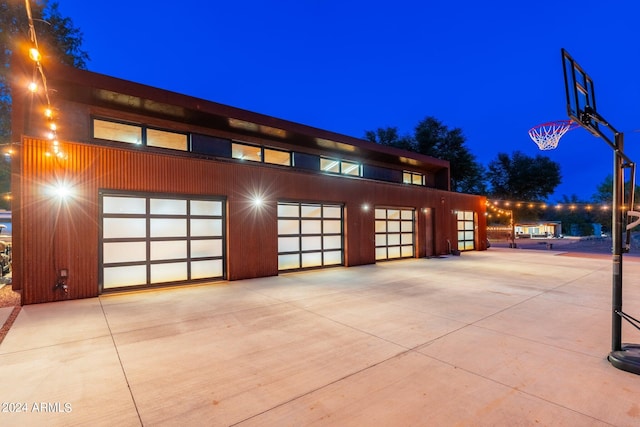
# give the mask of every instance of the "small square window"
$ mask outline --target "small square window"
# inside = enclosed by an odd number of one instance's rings
[[[284,151],[269,149],[264,148],[264,162],[266,163],[279,165],[286,166],[291,166],[291,153]]]
[[[250,145],[236,143],[232,143],[232,158],[251,161],[260,162],[262,161],[262,151],[261,147]]]

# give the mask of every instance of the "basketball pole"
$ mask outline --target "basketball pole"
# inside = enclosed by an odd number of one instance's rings
[[[622,323],[622,319],[619,314],[622,310],[623,257],[622,242],[622,205],[624,202],[624,186],[623,159],[621,155],[623,152],[624,137],[622,133],[616,133],[614,137],[614,154],[613,177],[612,202],[612,260],[613,264],[612,275],[612,336],[611,351],[613,352],[622,350],[621,333]]]

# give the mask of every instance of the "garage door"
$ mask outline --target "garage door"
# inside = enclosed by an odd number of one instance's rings
[[[101,260],[101,281],[103,290],[126,287],[139,287],[170,283],[182,283],[207,279],[224,278],[224,199],[218,199],[130,194],[106,194],[101,194],[102,217]]]
[[[343,205],[316,203],[288,202],[279,202],[278,207],[278,267],[280,271],[339,265],[343,265]]]
[[[415,229],[415,225],[414,221],[415,213],[414,209],[379,208],[375,208],[375,228],[376,260],[384,260],[413,257],[414,255]]]

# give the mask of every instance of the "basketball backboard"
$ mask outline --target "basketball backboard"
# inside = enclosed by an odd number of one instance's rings
[[[595,94],[593,81],[574,59],[570,56],[566,50],[562,48],[562,54],[565,88],[567,103],[567,111],[570,118],[581,125],[595,135],[599,137],[598,123],[593,117],[598,117],[596,107]]]

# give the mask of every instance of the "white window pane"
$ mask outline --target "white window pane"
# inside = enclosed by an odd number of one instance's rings
[[[473,221],[473,211],[465,211],[464,214],[464,219],[466,220]]]
[[[388,225],[388,232],[400,232],[400,222],[398,221],[389,221],[387,227]]]
[[[375,246],[379,247],[382,246],[386,246],[387,244],[386,234],[376,234],[375,239]]]
[[[300,250],[299,241],[299,237],[278,237],[278,252],[292,252]]]
[[[157,218],[150,218],[150,237],[186,237],[186,219]]]
[[[323,214],[324,218],[342,218],[342,208],[339,206],[324,206],[323,209]]]
[[[147,146],[151,146],[171,149],[184,151],[188,151],[188,136],[184,134],[153,129],[147,129],[146,142]]]
[[[146,261],[146,242],[107,242],[103,244],[103,262],[106,263],[129,262]]]
[[[387,211],[388,219],[400,219],[400,210],[390,209]]]
[[[342,247],[342,237],[340,236],[324,236],[323,239],[323,247],[325,250],[328,249],[341,249]]]
[[[398,234],[388,234],[388,245],[399,245],[400,243],[400,235]]]
[[[143,198],[119,197],[105,196],[103,199],[103,213],[108,214],[114,213],[119,214],[146,214],[146,200]]]
[[[177,259],[181,258],[183,259],[187,257],[187,244],[186,239],[182,241],[154,241],[150,242],[150,259],[154,260]]]
[[[323,233],[332,234],[338,234],[342,232],[342,222],[339,220],[327,220],[323,221]]]
[[[339,173],[340,171],[340,162],[336,160],[331,159],[321,158],[320,161],[320,167],[322,171],[334,173]]]
[[[206,260],[204,261],[193,261],[191,264],[191,279],[195,280],[198,279],[210,278],[219,277],[223,276],[223,264],[222,260]]]
[[[337,265],[342,264],[342,252],[340,251],[332,251],[326,252],[325,250],[324,255],[324,265]]]
[[[457,211],[456,213],[458,221],[459,220],[463,220],[464,218],[464,212],[462,211]]]
[[[190,219],[191,229],[191,236],[198,237],[217,236],[222,236],[222,219]]]
[[[405,233],[401,235],[401,244],[405,245],[414,243],[413,242],[413,234]]]
[[[401,250],[402,257],[409,257],[413,256],[413,246],[403,246],[402,245]]]
[[[341,168],[341,173],[345,175],[358,176],[360,175],[360,165],[356,163],[349,162],[343,161],[341,165],[342,169]]]
[[[301,207],[302,213],[302,217],[309,218],[320,218],[321,216],[321,206],[319,205],[302,205]]]
[[[296,205],[290,204],[278,204],[277,212],[277,216],[280,217],[289,217],[298,218],[299,216],[299,205],[295,204]]]
[[[278,269],[281,270],[296,269],[300,268],[299,258],[299,254],[292,254],[288,255],[278,255]]]
[[[221,239],[213,239],[209,240],[191,240],[191,258],[212,257],[217,257],[223,255],[223,247]]]
[[[382,260],[387,259],[387,248],[385,247],[378,247],[380,248],[376,248],[375,252],[376,260]]]
[[[387,230],[387,222],[383,220],[379,220],[375,221],[375,232],[378,233],[386,232]]]
[[[114,267],[107,267],[103,269],[103,286],[105,289],[146,284],[146,265],[140,265],[138,266]]]
[[[402,210],[401,213],[401,219],[406,220],[413,220],[413,211],[411,210]]]
[[[407,172],[403,172],[403,183],[407,184],[412,183],[412,174]]]
[[[388,247],[388,256],[390,259],[393,258],[400,258],[401,256],[400,247]]]
[[[302,268],[316,267],[322,265],[322,256],[321,252],[316,252],[318,253],[308,253],[302,254]]]
[[[463,241],[459,241],[458,244],[458,250],[464,250],[464,246],[465,242]]]
[[[303,220],[301,226],[302,224],[301,234],[320,234],[321,232],[321,221],[317,220]]]
[[[467,222],[466,221],[464,229],[467,230],[473,230],[474,228],[474,223],[471,221]]]
[[[321,244],[321,236],[314,236],[312,237],[302,237],[302,249],[303,251],[314,250],[320,250],[322,249]]]
[[[466,243],[465,241],[464,249],[466,250],[470,250],[474,249],[474,242],[472,241],[467,241]]]
[[[261,147],[236,143],[232,143],[232,157],[236,159],[252,161],[261,162],[262,160],[262,151]]]
[[[222,201],[220,201],[190,200],[191,215],[199,215],[218,216],[222,216]]]
[[[167,215],[186,215],[186,200],[164,199],[150,199],[150,214]]]
[[[96,119],[93,120],[93,137],[99,139],[135,144],[142,144],[142,128],[139,126],[131,125]]]
[[[114,238],[142,238],[146,237],[146,220],[143,218],[103,218],[103,236],[105,239]]]
[[[462,231],[458,231],[457,236],[458,234],[458,239],[459,241],[463,241],[464,239],[464,232]]]
[[[375,219],[386,219],[386,210],[384,209],[376,209],[375,212]]]
[[[278,220],[278,235],[300,234],[299,224],[299,220]]]
[[[472,231],[466,231],[465,233],[464,231],[464,236],[465,240],[473,240],[474,238],[474,232]]]
[[[401,224],[401,231],[404,232],[412,232],[413,230],[413,222],[409,221],[402,221]]]
[[[180,263],[157,264],[151,265],[151,272],[150,283],[159,283],[179,281],[183,281],[188,279],[187,272],[187,262],[182,262]]]
[[[412,184],[417,185],[423,185],[423,176],[419,174],[414,174],[412,177]]]

